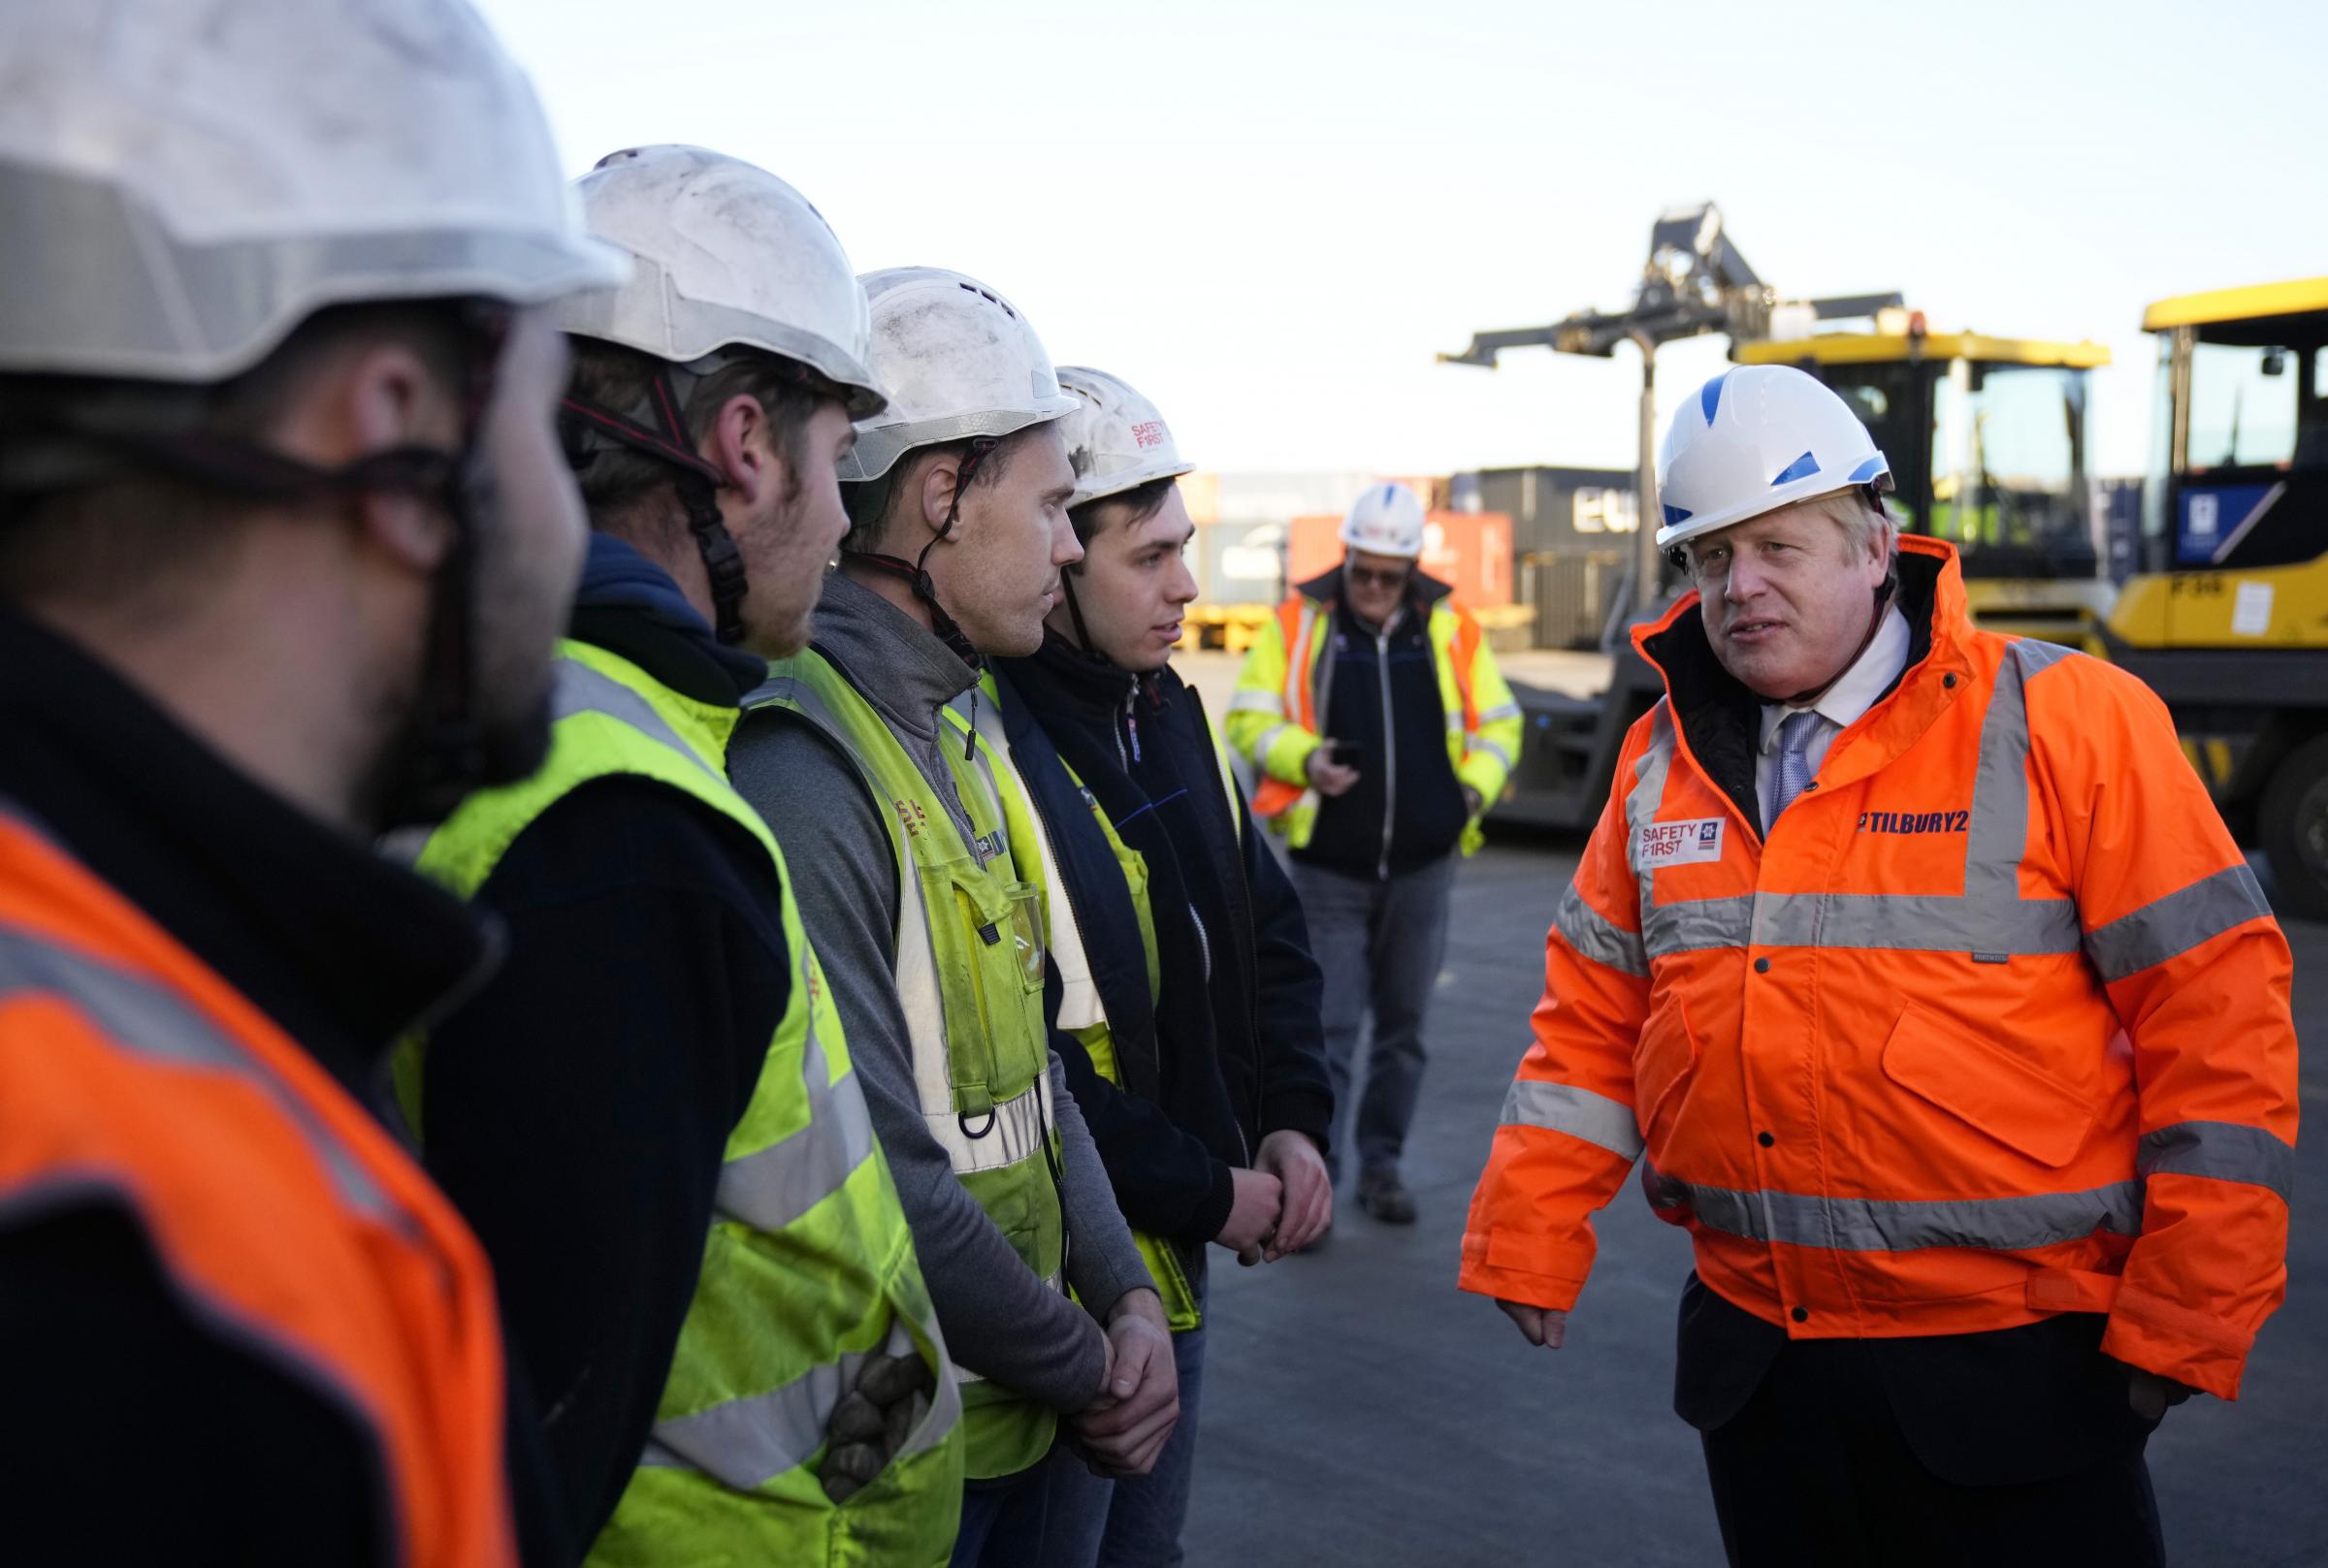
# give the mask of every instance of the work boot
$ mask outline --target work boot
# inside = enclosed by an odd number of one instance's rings
[[[1379,1222],[1394,1225],[1412,1225],[1418,1216],[1412,1195],[1395,1168],[1383,1168],[1363,1172],[1360,1179],[1358,1201],[1360,1208]]]

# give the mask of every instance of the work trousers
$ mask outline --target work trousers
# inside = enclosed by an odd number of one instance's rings
[[[1804,1340],[1788,1343],[1736,1417],[1700,1435],[1728,1558],[1734,1568],[2059,1568],[2075,1563],[2110,1564],[2114,1568],[2154,1568],[2164,1562],[2163,1542],[2143,1449],[2153,1424],[2125,1408],[2120,1431],[2071,1473],[2013,1485],[1958,1485],[1940,1479],[1921,1460],[1895,1416],[1868,1341]],[[1960,1391],[1967,1410],[1980,1408],[1981,1392]]]
[[[1086,1468],[1062,1435],[1043,1460],[1012,1476],[966,1482],[960,1522],[948,1568],[1026,1568],[1042,1559],[1050,1541],[1081,1539],[1090,1531],[1089,1515],[1095,1509],[1103,1519],[1107,1501],[1072,1485]]]
[[[1063,1465],[1053,1471],[1053,1515],[1066,1523],[1047,1531],[1044,1552],[1028,1568],[1180,1568],[1185,1560],[1180,1542],[1191,1494],[1205,1356],[1206,1328],[1201,1327],[1173,1335],[1180,1406],[1177,1425],[1148,1476],[1113,1482]],[[1207,1295],[1202,1266],[1192,1280],[1201,1307]]]
[[[1355,1102],[1355,1140],[1361,1171],[1397,1168],[1417,1104],[1426,1061],[1423,1032],[1428,1006],[1443,960],[1457,854],[1451,853],[1418,868],[1384,880],[1326,870],[1292,856],[1289,868],[1323,976],[1321,1018],[1338,1122],[1349,1105],[1358,1040],[1370,1009],[1374,1025],[1364,1094]],[[1348,1145],[1339,1129],[1332,1144],[1338,1150]]]

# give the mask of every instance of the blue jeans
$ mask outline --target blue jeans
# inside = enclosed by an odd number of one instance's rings
[[[1346,875],[1290,859],[1288,873],[1301,901],[1324,981],[1321,1018],[1338,1122],[1350,1104],[1358,1043],[1368,1011],[1372,1012],[1373,1038],[1364,1091],[1354,1112],[1360,1171],[1397,1170],[1419,1098],[1425,1064],[1423,1025],[1443,958],[1457,854],[1382,880]],[[1340,1150],[1347,1145],[1337,1130],[1332,1167],[1340,1173]]]
[[[1080,1464],[1060,1468],[1051,1475],[1052,1521],[1040,1555],[1027,1559],[1028,1568],[1177,1568],[1184,1561],[1180,1542],[1190,1500],[1207,1328],[1201,1327],[1173,1336],[1180,1400],[1179,1422],[1148,1475],[1114,1483],[1094,1476]],[[1208,1292],[1201,1268],[1191,1280],[1201,1307]]]
[[[1026,1568],[1043,1557],[1051,1529],[1072,1525],[1063,1509],[1054,1516],[1054,1501],[1074,1502],[1072,1494],[1061,1489],[1068,1475],[1088,1476],[1083,1462],[1066,1444],[1063,1437],[1039,1463],[1009,1477],[966,1482],[959,1528],[948,1568]]]

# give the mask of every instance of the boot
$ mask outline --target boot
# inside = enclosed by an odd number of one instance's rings
[[[1413,1197],[1395,1168],[1382,1168],[1361,1173],[1358,1200],[1360,1208],[1379,1222],[1392,1225],[1411,1225],[1416,1221],[1417,1211]]]

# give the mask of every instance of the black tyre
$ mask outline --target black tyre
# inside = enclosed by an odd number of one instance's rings
[[[2328,734],[2311,739],[2282,759],[2266,786],[2259,809],[2259,840],[2272,871],[2276,907],[2280,915],[2328,920]]]

